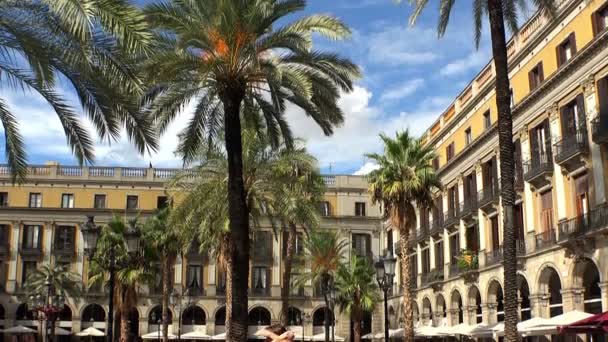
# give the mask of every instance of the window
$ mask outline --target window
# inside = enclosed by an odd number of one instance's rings
[[[304,294],[304,287],[302,286],[297,286],[298,282],[298,278],[300,274],[292,272],[290,276],[290,295],[295,296],[303,296]]]
[[[576,41],[574,32],[572,32],[557,48],[556,52],[557,56],[558,67],[566,63],[573,57],[576,52]]]
[[[41,231],[41,226],[37,225],[24,225],[24,231],[22,244],[23,248],[28,249],[37,249],[40,247],[41,237],[42,229]]]
[[[454,265],[458,263],[458,258],[460,251],[459,233],[456,233],[449,236],[450,259],[450,263]]]
[[[158,196],[157,199],[157,208],[160,209],[166,208],[168,205],[168,201],[167,196]]]
[[[541,199],[541,233],[549,233],[553,228],[553,220],[552,191],[548,190],[540,195]]]
[[[428,274],[430,271],[430,253],[428,248],[426,248],[422,250],[422,270],[421,270],[423,274]]]
[[[264,260],[268,259],[272,259],[272,237],[270,232],[266,231],[259,231],[254,233],[253,255],[257,260],[264,259]]]
[[[352,234],[352,244],[353,252],[358,256],[364,257],[370,255],[371,251],[371,242],[370,235],[366,234]]]
[[[134,195],[128,195],[127,198],[127,209],[137,209],[138,207],[138,196]]]
[[[226,273],[225,269],[221,268],[218,268],[217,277],[216,293],[222,295],[224,295],[226,290]]]
[[[366,203],[364,202],[355,202],[355,216],[366,216]]]
[[[443,240],[439,239],[436,243],[435,241],[435,269],[438,270],[443,270],[444,260]]]
[[[576,197],[575,199],[577,216],[582,217],[588,214],[589,210],[588,195],[589,188],[587,175],[586,173],[574,179],[575,189],[575,193]]]
[[[329,216],[331,215],[331,211],[330,202],[328,201],[323,201],[319,203],[320,208],[320,212],[322,216]]]
[[[435,169],[433,170],[438,170],[440,166],[439,158],[437,157],[435,157],[432,161],[432,167]]]
[[[562,137],[565,138],[570,137],[574,137],[578,131],[585,129],[586,117],[584,107],[584,98],[582,94],[579,94],[576,99],[564,106],[560,110]]]
[[[38,208],[42,207],[42,194],[40,193],[30,193],[29,198],[29,207],[32,208]]]
[[[0,192],[0,207],[7,207],[8,205],[8,192]]]
[[[187,272],[187,285],[189,288],[199,294],[202,288],[202,266],[200,265],[188,265]]]
[[[479,251],[479,245],[478,226],[476,224],[466,227],[465,235],[466,241],[466,249],[470,251],[477,252]]]
[[[448,189],[448,213],[453,216],[457,216],[456,215],[458,211],[459,201],[459,196],[458,187],[459,186],[455,185],[453,187],[449,188]]]
[[[470,127],[466,129],[464,133],[465,133],[465,145],[467,146],[471,144],[472,140],[472,134],[471,129]]]
[[[531,153],[533,164],[541,162],[548,162],[551,154],[551,140],[549,132],[549,123],[547,119],[544,122],[532,129],[531,134],[530,140],[531,148]]]
[[[106,207],[106,195],[104,194],[95,194],[94,197],[94,208],[97,209],[105,209]]]
[[[606,4],[594,13],[593,12],[592,19],[592,24],[594,36],[596,36],[603,31],[608,27],[608,4]]]
[[[490,219],[491,233],[491,237],[492,251],[496,251],[500,248],[499,233],[499,226],[498,215],[496,215],[491,218]]]
[[[491,114],[489,110],[483,114],[484,125],[484,129],[486,130],[490,128],[492,123],[491,120]]]
[[[386,233],[386,238],[387,250],[391,251],[393,255],[397,254],[397,252],[394,247],[393,232],[392,230],[387,230]],[[401,247],[396,247],[399,248]]]
[[[530,91],[531,91],[537,88],[544,80],[544,74],[542,61],[535,66],[535,67],[530,70],[528,74],[529,78],[529,83]]]
[[[269,276],[268,275],[268,267],[253,267],[253,277],[252,277],[254,293],[259,294],[263,294],[267,293]]]
[[[29,275],[34,272],[37,268],[37,263],[34,261],[25,261],[22,263],[21,278],[21,285],[25,284]]]
[[[54,250],[73,250],[74,246],[74,241],[75,231],[73,226],[59,226],[55,229],[54,246]]]
[[[449,161],[454,157],[455,153],[455,149],[454,142],[451,142],[446,148],[446,161]]]
[[[515,99],[514,95],[513,88],[510,88],[509,90],[510,98],[510,103],[512,109],[515,105]]]
[[[62,194],[62,197],[61,208],[74,208],[74,194]]]
[[[302,233],[301,232],[297,232],[294,247],[294,255],[299,256],[297,255],[302,255],[303,251],[303,244],[304,238]],[[289,237],[289,233],[284,233],[283,236],[283,255],[285,256],[287,252],[287,246]]]

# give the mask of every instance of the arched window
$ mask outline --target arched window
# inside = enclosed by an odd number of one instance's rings
[[[206,315],[204,310],[198,306],[194,305],[185,309],[182,314],[182,325],[206,325]]]
[[[324,314],[324,307],[317,309],[313,314],[313,326],[324,326],[325,319]],[[333,314],[331,310],[329,310],[329,320],[330,320],[329,324],[332,325],[333,323]]]
[[[226,318],[226,309],[227,308],[223,307],[219,309],[218,309],[215,315],[215,325],[218,326],[225,326]]]
[[[97,304],[88,304],[84,309],[81,316],[81,321],[84,322],[104,322],[106,317],[106,314],[104,308]]]
[[[249,313],[249,325],[256,326],[263,326],[270,325],[271,323],[271,316],[270,312],[266,309],[262,307],[254,307]]]

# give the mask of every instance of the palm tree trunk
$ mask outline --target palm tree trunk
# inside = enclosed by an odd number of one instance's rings
[[[226,282],[225,289],[226,305],[225,303],[226,310],[226,314],[225,327],[228,332],[230,325],[230,319],[232,312],[232,266],[231,268],[232,263],[231,261],[232,255],[230,251],[230,240],[227,236],[225,240],[227,243],[224,257],[227,267],[225,268],[226,276]]]
[[[361,342],[361,332],[362,334],[361,320],[359,319],[355,319],[353,323],[353,328],[354,332],[353,341],[356,342]]]
[[[296,238],[296,225],[293,223],[289,223],[288,240],[287,238],[286,254],[284,262],[284,268],[281,291],[281,299],[282,303],[281,312],[281,323],[284,327],[288,325],[288,315],[289,303],[290,285],[292,267]]]
[[[122,306],[120,312],[119,311],[120,331],[120,342],[129,342],[129,330],[130,330],[128,317],[129,309]]]
[[[169,338],[168,337],[169,315],[168,314],[169,294],[171,290],[171,280],[170,275],[171,261],[169,257],[165,257],[162,267],[162,279],[163,283],[162,298],[162,334],[163,342],[168,342]]]
[[[498,127],[500,156],[501,192],[503,211],[503,242],[504,264],[504,302],[505,324],[505,341],[518,341],[518,337],[516,325],[518,320],[517,310],[518,306],[516,275],[516,254],[513,205],[515,201],[514,180],[514,153],[511,110],[510,106],[511,100],[511,95],[508,74],[508,62],[502,2],[498,0],[488,0],[488,8],[491,34],[493,58],[496,70],[496,99],[498,114]]]
[[[225,132],[225,142],[228,160],[228,198],[230,233],[232,245],[232,285],[232,306],[231,319],[227,336],[228,341],[243,342],[247,340],[248,295],[249,263],[249,218],[243,178],[242,144],[240,114],[240,108],[245,92],[245,87],[238,82],[234,84],[228,84],[222,91],[220,95],[224,108]]]
[[[410,264],[408,246],[410,238],[411,226],[410,222],[415,222],[415,210],[411,206],[407,208],[403,207],[395,208],[393,215],[397,215],[396,219],[393,219],[393,223],[397,223],[396,225],[400,233],[400,242],[401,254],[400,258],[402,282],[403,302],[404,332],[404,341],[409,342],[414,342],[414,335],[413,312],[412,307],[411,282],[416,280],[411,278]],[[414,219],[411,219],[412,215]]]

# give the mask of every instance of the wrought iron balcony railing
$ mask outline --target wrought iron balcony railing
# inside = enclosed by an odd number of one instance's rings
[[[526,247],[525,240],[519,239],[517,239],[516,242],[516,255],[519,257],[525,256],[527,252]]]
[[[423,286],[436,282],[439,282],[444,280],[444,274],[443,269],[440,270],[436,269],[430,270],[432,271],[422,273],[421,277],[421,281]]]
[[[443,226],[447,228],[450,228],[458,224],[459,224],[459,209],[457,208],[450,208],[444,213]]]
[[[598,230],[608,226],[608,206],[605,205],[595,208],[587,213],[559,223],[558,225],[559,233],[559,242],[573,238],[577,238],[589,232]]]
[[[595,118],[591,121],[592,135],[592,140],[597,144],[608,144],[608,117],[602,117],[602,113]]]
[[[499,180],[494,180],[484,185],[482,189],[478,191],[477,197],[477,201],[479,208],[484,209],[494,204],[498,204],[500,193]]]
[[[489,266],[497,264],[502,262],[503,258],[503,249],[502,245],[497,248],[491,251],[486,252],[486,266]]]
[[[587,153],[589,148],[588,140],[588,136],[586,128],[582,128],[577,130],[575,134],[565,136],[559,141],[554,144],[555,152],[555,163],[562,165],[566,163],[574,157],[583,154]]]
[[[441,234],[443,231],[443,221],[442,217],[438,217],[437,219],[433,219],[431,222],[431,226],[430,233],[431,236]]]
[[[544,250],[550,248],[556,244],[556,240],[555,231],[553,228],[546,231],[539,233],[535,235],[535,250],[538,251]]]
[[[466,218],[472,215],[474,216],[475,213],[477,209],[477,198],[476,196],[472,196],[462,201],[460,207],[460,217],[462,218]]]
[[[548,152],[534,157],[528,160],[523,163],[524,180],[536,186],[545,181],[545,175],[551,174],[553,171],[553,164],[552,155]]]

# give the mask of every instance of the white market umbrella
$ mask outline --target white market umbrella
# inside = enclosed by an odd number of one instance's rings
[[[475,325],[471,325],[463,323],[461,323],[456,325],[448,327],[444,330],[445,333],[450,336],[469,336],[472,330],[474,329]]]
[[[561,326],[568,325],[578,321],[592,316],[592,314],[576,310],[570,311],[560,315],[555,316],[551,318],[546,322],[541,324],[529,327],[522,331],[523,337],[530,336],[535,336],[552,335],[558,333],[557,329]]]
[[[526,329],[530,329],[532,327],[541,325],[546,324],[550,324],[550,320],[547,318],[537,317],[533,317],[533,318],[523,321],[517,323],[517,329],[520,336]],[[505,333],[504,330],[504,323],[503,325],[494,329],[494,337],[503,337]]]
[[[105,336],[105,333],[93,327],[89,327],[75,334],[76,336],[83,337],[90,336],[94,337],[98,337]]]
[[[225,332],[220,334],[214,335],[210,338],[212,339],[210,340],[226,340],[226,334]]]
[[[314,335],[307,340],[313,341],[325,341],[325,333],[321,333],[319,334]],[[344,338],[337,335],[335,335],[335,341],[343,342],[345,340]],[[331,335],[330,338],[331,340]]]
[[[489,337],[489,338],[493,337],[494,330],[495,328],[499,328],[497,324],[493,324],[489,325],[485,324],[478,324],[469,332],[468,336],[475,338],[482,338]]]
[[[55,327],[54,331],[54,335],[61,336],[67,336],[72,335],[72,332],[66,329],[64,329],[60,327]]]
[[[447,336],[447,334],[441,332],[439,328],[428,326],[423,326],[415,329],[415,337],[436,337]]]
[[[21,325],[19,325],[4,330],[4,333],[9,334],[24,334],[37,333],[37,330],[32,329]]]
[[[196,331],[189,332],[181,335],[181,339],[204,340],[208,340],[211,339],[211,336],[210,336],[205,333],[206,332],[194,330]]]
[[[401,328],[397,329],[389,329],[389,338],[402,337],[404,336],[403,329]],[[384,331],[379,333],[378,333],[367,339],[384,339],[385,335]],[[366,335],[365,336],[371,335],[371,333]]]
[[[140,337],[145,340],[147,339],[150,340],[155,340],[162,339],[163,337],[162,331],[160,334],[158,331],[154,331],[143,335]],[[168,339],[173,340],[173,339],[177,339],[177,336],[171,333],[168,334]]]

